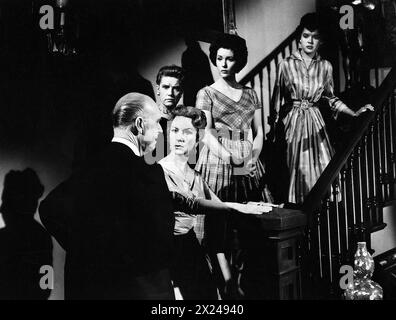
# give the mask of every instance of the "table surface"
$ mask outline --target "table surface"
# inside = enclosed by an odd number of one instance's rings
[[[263,230],[279,230],[277,231],[292,229],[302,227],[306,225],[307,221],[306,215],[302,211],[293,209],[281,208],[273,208],[271,212],[258,215],[244,215],[243,217],[239,216],[238,219],[241,218],[241,220],[246,220],[247,223],[257,223],[257,219],[258,220]]]

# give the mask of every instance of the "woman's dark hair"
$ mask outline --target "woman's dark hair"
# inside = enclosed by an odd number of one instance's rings
[[[212,64],[216,66],[217,53],[220,48],[232,50],[237,64],[236,67],[236,71],[237,73],[245,67],[247,63],[248,52],[246,44],[246,41],[242,38],[236,35],[230,34],[222,34],[216,38],[214,42],[211,44],[209,49],[210,53],[209,57],[212,63]]]
[[[317,13],[307,13],[301,18],[299,26],[297,28],[299,35],[300,38],[304,29],[305,28],[312,32],[317,30],[318,31],[320,36],[322,37],[323,35],[323,26]]]
[[[172,109],[172,114],[173,118],[180,116],[189,118],[192,120],[192,124],[197,131],[197,141],[199,140],[199,136],[200,130],[205,128],[207,124],[207,120],[204,112],[201,110],[197,108],[189,106],[179,105],[178,106],[177,105],[173,111]]]
[[[175,65],[171,65],[169,66],[165,66],[161,67],[157,75],[156,80],[156,85],[160,85],[162,77],[166,76],[171,77],[177,78],[180,83],[180,85],[183,89],[184,72],[185,74],[184,69],[179,66]]]

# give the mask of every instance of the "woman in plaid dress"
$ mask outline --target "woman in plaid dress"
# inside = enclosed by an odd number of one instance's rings
[[[272,202],[262,180],[264,169],[259,157],[263,142],[263,132],[261,120],[261,105],[254,90],[239,84],[236,80],[236,74],[247,64],[247,49],[245,40],[236,35],[224,34],[210,45],[210,60],[217,68],[220,76],[218,80],[210,86],[205,87],[198,92],[196,102],[196,107],[204,111],[208,121],[203,142],[203,146],[196,167],[208,185],[222,201],[233,201],[237,202],[258,201]],[[205,217],[205,229],[208,248],[214,256],[224,253],[229,257],[232,248],[231,243],[232,238],[231,233],[233,228],[229,215]],[[219,262],[220,271],[216,274],[223,274],[224,279],[219,279],[220,282],[231,283],[231,273],[227,259]],[[212,256],[212,261],[218,260]]]
[[[330,62],[321,58],[317,53],[320,43],[319,21],[316,13],[309,13],[302,18],[299,28],[301,30],[300,43],[301,49],[291,55],[281,62],[278,67],[278,74],[273,97],[274,104],[273,108],[276,112],[275,126],[281,120],[284,126],[286,145],[286,161],[289,169],[290,179],[288,194],[288,201],[294,203],[302,203],[305,197],[314,185],[329,162],[333,154],[333,150],[328,136],[322,116],[318,108],[318,103],[320,99],[324,100],[333,111],[335,118],[340,111],[355,117],[368,110],[373,110],[372,105],[366,105],[355,112],[350,109],[338,98],[334,95],[333,88],[332,66]],[[284,98],[285,103],[281,105]]]

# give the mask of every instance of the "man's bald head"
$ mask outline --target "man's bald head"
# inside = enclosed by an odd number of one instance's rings
[[[154,112],[158,109],[154,101],[149,97],[143,94],[133,92],[125,95],[118,100],[113,110],[112,116],[113,124],[113,128],[124,127],[130,126],[136,119],[138,116],[142,117],[144,113],[149,112],[149,113]]]
[[[154,101],[148,96],[138,93],[129,93],[118,100],[113,111],[113,127],[117,134],[126,137],[130,134],[136,136],[143,151],[146,153],[154,149],[155,147],[158,136],[162,131],[161,127],[159,123],[162,115]]]

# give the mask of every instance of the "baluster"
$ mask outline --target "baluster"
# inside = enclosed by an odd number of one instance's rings
[[[382,111],[382,124],[383,154],[384,169],[383,176],[384,197],[384,201],[387,201],[389,198],[388,167],[387,158],[388,160],[387,133],[387,121],[386,117],[387,113],[387,110],[389,106],[389,103],[386,103]]]
[[[267,73],[268,97],[268,105],[271,109],[272,90],[273,91],[271,83],[271,63],[269,63],[267,67]],[[269,110],[270,114],[269,115],[271,115],[271,113],[275,111],[276,110]],[[275,66],[275,71],[276,69],[276,64]]]
[[[338,256],[340,255],[341,251],[341,242],[340,229],[339,200],[341,195],[340,193],[340,189],[339,176],[337,176],[336,180],[333,182],[332,187],[332,195],[334,203],[335,211],[336,226],[337,236],[337,250],[336,252]]]
[[[371,165],[371,176],[373,183],[372,188],[373,186],[373,198],[371,199],[374,210],[372,218],[372,220],[374,224],[378,224],[378,187],[379,183],[378,176],[376,168],[377,168],[376,155],[377,155],[376,148],[377,150],[376,145],[377,139],[375,138],[376,130],[376,126],[374,120],[371,124],[370,129],[370,143]]]
[[[294,41],[290,42],[289,46],[288,44],[289,51],[289,55],[291,55],[293,52],[293,42]]]
[[[253,75],[251,80],[250,81],[250,87],[254,89],[255,87],[255,76]]]
[[[379,184],[379,192],[377,200],[382,204],[383,202],[385,190],[384,191],[383,178],[383,174],[384,174],[382,161],[383,155],[382,147],[381,122],[381,116],[379,113],[376,117],[377,141],[377,159],[378,161],[376,163],[378,168]],[[378,220],[377,219],[378,223],[380,220],[380,216],[377,216]]]
[[[263,75],[264,69],[261,69],[259,73],[259,89],[260,89],[259,93],[259,97],[261,105],[261,118],[262,126],[265,134],[266,124],[265,119],[266,119],[265,115],[264,100]],[[262,154],[265,154],[265,150],[264,149],[266,144],[264,143],[262,147]]]
[[[351,212],[353,220],[353,242],[353,248],[357,242],[360,238],[361,227],[360,224],[360,217],[358,209],[359,205],[359,201],[358,196],[359,188],[357,182],[358,179],[356,177],[358,169],[356,164],[357,158],[356,149],[351,155],[349,170],[350,172],[350,178],[351,202],[352,207],[351,208]]]
[[[341,201],[340,182],[340,176],[339,174],[333,183],[333,194],[335,213],[335,225],[337,234],[335,240],[336,244],[335,249],[333,269],[334,275],[334,279],[338,280],[333,284],[338,285],[339,273],[338,271],[341,265],[341,229],[340,210],[339,206]]]
[[[325,200],[324,203],[325,207],[326,229],[326,236],[328,252],[328,263],[330,280],[331,284],[333,281],[333,272],[332,253],[331,234],[331,230],[330,221],[329,216],[330,218],[330,196],[328,195]]]
[[[368,135],[370,134],[370,130],[369,133],[364,135],[364,165],[365,169],[366,197],[365,206],[367,214],[365,221],[366,220],[370,226],[373,226],[372,218],[373,212],[372,214],[373,207],[371,199],[372,199],[372,195],[370,185],[370,171],[369,154],[368,156],[369,148]]]
[[[390,176],[391,176],[392,183],[391,184],[392,188],[391,195],[392,193],[392,197],[394,200],[396,196],[395,192],[396,174],[396,168],[395,141],[394,136],[396,121],[396,116],[395,118],[396,113],[395,110],[396,106],[395,101],[395,95],[391,93],[391,102],[389,110],[389,121],[390,143],[390,150],[391,172],[392,172]]]
[[[359,192],[358,194],[359,198],[359,209],[360,217],[359,215],[360,220],[360,224],[363,224],[364,220],[363,205],[363,197],[362,174],[362,168],[361,159],[362,161],[361,152],[361,144],[359,144],[357,148],[357,161],[358,163],[357,180]]]
[[[347,171],[345,165],[341,172],[342,194],[343,192],[342,201],[343,206],[344,210],[345,228],[344,230],[345,234],[345,241],[346,251],[350,250],[349,249],[349,231],[348,212],[348,207],[347,198],[348,200],[347,193],[347,183],[346,179]]]
[[[359,219],[358,230],[359,234],[358,237],[359,241],[364,241],[364,231],[365,233],[364,216],[363,196],[362,173],[362,168],[361,159],[362,161],[361,153],[362,155],[361,148],[362,148],[360,142],[356,149],[357,155],[357,176],[356,181],[358,185],[358,197],[359,213],[358,215]]]
[[[320,234],[320,211],[318,212],[313,212],[308,221],[309,230],[308,237],[311,239],[308,243],[309,249],[305,258],[307,264],[307,268],[305,272],[312,288],[315,288],[316,282],[322,278],[322,268],[321,263],[322,259],[321,255]]]
[[[319,271],[320,277],[322,280],[324,276],[323,271],[323,257],[321,241],[321,213],[319,210],[316,215],[317,233],[317,241],[318,253]]]
[[[386,131],[386,145],[387,147],[385,156],[386,170],[386,186],[387,200],[393,199],[393,186],[394,182],[393,177],[393,161],[392,163],[393,157],[393,139],[392,134],[393,136],[392,121],[392,102],[393,94],[388,97],[387,102],[384,118]]]
[[[259,75],[259,96],[260,102],[262,105],[263,107],[264,98],[263,77],[264,69],[261,69],[259,72],[258,77]]]
[[[354,232],[352,233],[355,233],[355,229],[357,224],[356,221],[356,210],[355,197],[354,170],[354,153],[352,153],[352,154],[349,161],[349,165],[350,181],[351,198],[352,204],[351,202],[352,207],[353,227]]]

